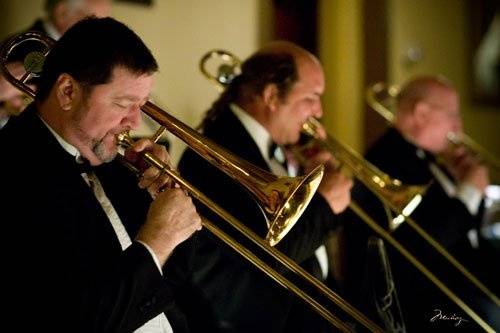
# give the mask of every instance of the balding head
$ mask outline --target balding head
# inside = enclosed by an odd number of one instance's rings
[[[460,132],[462,128],[459,112],[459,99],[457,94],[451,83],[444,78],[436,76],[422,76],[409,81],[402,89],[397,99],[397,107],[395,121],[395,126],[401,133],[412,141],[418,146],[427,150],[438,153],[445,149],[448,143],[446,137],[449,132]]]
[[[321,66],[317,58],[309,52],[295,44],[284,41],[274,41],[264,46],[244,61],[241,66],[241,73],[235,77],[217,101],[213,104],[206,117],[205,125],[219,113],[226,109],[228,104],[233,103],[238,105],[266,128],[275,142],[281,144],[294,143],[298,141],[302,124],[310,117],[320,117],[322,113],[320,98],[324,90],[324,74]]]
[[[397,103],[398,107],[397,112],[402,112],[411,111],[415,104],[420,101],[427,100],[437,93],[444,91],[454,91],[454,89],[449,81],[443,77],[435,76],[421,76],[423,77],[418,77],[408,82],[401,90],[397,97]]]
[[[310,62],[320,66],[319,60],[312,54],[310,52],[295,44],[287,41],[283,41],[274,41],[267,44],[259,50],[256,54],[286,54],[290,55],[294,58],[296,62],[301,61]]]

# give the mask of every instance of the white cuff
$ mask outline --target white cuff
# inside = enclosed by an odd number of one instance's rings
[[[163,276],[162,268],[160,264],[160,262],[153,250],[150,247],[150,246],[143,242],[139,240],[136,240],[136,241],[144,246],[148,251],[151,255],[161,275]]]
[[[468,210],[472,215],[477,215],[479,208],[482,198],[481,192],[474,186],[468,183],[460,183],[457,189],[456,196],[457,200],[458,199],[464,203]]]

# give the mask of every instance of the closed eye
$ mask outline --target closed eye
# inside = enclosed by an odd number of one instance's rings
[[[129,106],[119,103],[116,102],[113,104],[120,108],[125,109]]]

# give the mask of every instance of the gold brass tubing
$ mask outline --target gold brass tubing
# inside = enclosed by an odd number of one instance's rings
[[[307,303],[324,318],[343,332],[354,332],[348,325],[341,321],[315,300],[309,295],[303,291],[290,281],[266,264],[245,247],[243,247],[237,242],[215,226],[215,225],[202,217],[202,225],[225,243],[265,273],[271,278],[285,288],[292,292]]]
[[[453,265],[458,270],[498,306],[500,306],[500,301],[498,297],[458,261],[437,241],[417,224],[414,219],[407,215],[405,218],[406,223],[408,224],[423,238],[435,249]]]
[[[351,202],[349,207],[359,216],[376,232],[399,251],[405,258],[409,261],[431,281],[435,285],[466,313],[487,332],[495,333],[494,329],[484,321],[454,293],[447,287],[417,259],[396,240],[370,217],[366,213],[360,206],[353,202]]]
[[[163,126],[160,126],[153,135],[150,139],[152,142],[157,143],[161,137],[165,134],[166,130],[167,129]]]
[[[383,330],[319,281],[282,253],[265,242],[256,234],[236,219],[230,214],[222,208],[184,179],[174,170],[167,164],[158,159],[157,157],[148,152],[141,155],[145,161],[168,175],[184,189],[210,209],[243,234],[254,243],[264,250],[278,261],[295,273],[305,279],[316,287],[321,291],[331,300],[346,312],[365,326],[372,332],[383,332]],[[304,296],[302,291],[288,280],[286,287],[295,294],[306,302],[320,313],[326,320],[335,325],[338,319],[331,319],[332,314],[315,300],[309,304],[310,295]],[[121,136],[119,141],[130,146],[132,139]],[[276,280],[281,286],[286,278],[281,277]],[[267,269],[256,266],[268,274]],[[239,243],[236,247],[243,248]],[[238,251],[241,255],[245,255]],[[351,331],[350,327],[347,331]]]

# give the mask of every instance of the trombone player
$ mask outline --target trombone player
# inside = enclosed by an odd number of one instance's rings
[[[394,125],[370,147],[366,154],[367,159],[383,171],[407,184],[429,185],[422,201],[411,216],[426,231],[447,249],[460,262],[498,292],[498,279],[489,264],[495,261],[495,255],[481,241],[477,231],[481,217],[481,205],[485,189],[489,182],[488,169],[478,158],[462,147],[449,145],[448,134],[462,132],[462,122],[459,111],[459,96],[450,83],[442,77],[420,76],[408,82],[397,97],[397,102]],[[396,254],[390,252],[391,263],[407,328],[411,331],[444,330],[451,327],[449,321],[431,320],[436,315],[448,316],[454,313],[456,317],[464,316],[445,299],[440,299],[440,291],[430,288],[417,272]],[[462,278],[454,275],[453,269],[436,254],[404,221],[394,232],[394,236],[447,283],[451,283],[452,289],[464,293],[471,304],[475,304],[484,314],[485,319],[498,327],[499,312],[497,307],[482,299],[482,295],[470,290]],[[358,274],[363,270],[366,230],[361,224],[348,221],[346,225],[347,255],[352,260],[348,263],[350,267],[347,279],[352,285],[350,289],[360,302],[367,301],[360,293]],[[365,187],[356,185],[352,197],[379,221],[387,221],[392,218]],[[459,325],[472,325],[464,321]]]
[[[169,277],[163,276],[163,266],[175,248],[201,227],[201,221],[191,200],[181,189],[170,187],[170,179],[152,168],[145,169],[138,181],[115,157],[117,153],[117,133],[137,127],[140,120],[140,107],[148,100],[157,66],[156,60],[138,36],[122,23],[110,18],[87,18],[71,27],[51,50],[45,61],[35,101],[20,116],[13,119],[0,131],[0,149],[7,163],[1,163],[2,185],[0,190],[3,199],[1,208],[4,235],[2,261],[5,281],[2,297],[4,316],[21,331],[81,332],[186,332],[186,323],[175,304]],[[169,159],[165,149],[145,139],[139,141],[126,153],[132,162],[143,152],[153,153],[165,162]]]
[[[318,59],[305,50],[292,43],[280,41],[270,43],[249,57],[241,66],[241,73],[235,77],[209,110],[203,122],[203,134],[222,146],[250,162],[277,175],[288,175],[290,166],[287,162],[286,154],[280,146],[297,143],[303,123],[310,117],[321,117],[322,110],[320,98],[324,90],[324,74]],[[209,235],[202,232],[197,235],[196,253],[192,267],[194,278],[193,282],[207,301],[216,330],[222,332],[328,332],[332,328],[319,317],[301,304],[297,304],[273,282],[264,277],[252,267],[230,253]],[[277,247],[319,278],[323,279],[329,276],[323,243],[328,231],[336,227],[336,215],[344,210],[350,202],[350,189],[353,182],[332,167],[332,155],[322,152],[308,159],[311,165],[322,162],[329,166],[316,195],[301,218]],[[200,158],[193,151],[187,150],[180,159],[179,170],[183,176],[262,237],[267,233],[267,225],[259,208],[241,186]],[[201,325],[196,328],[201,331],[207,327]],[[207,212],[212,220],[218,220]]]

